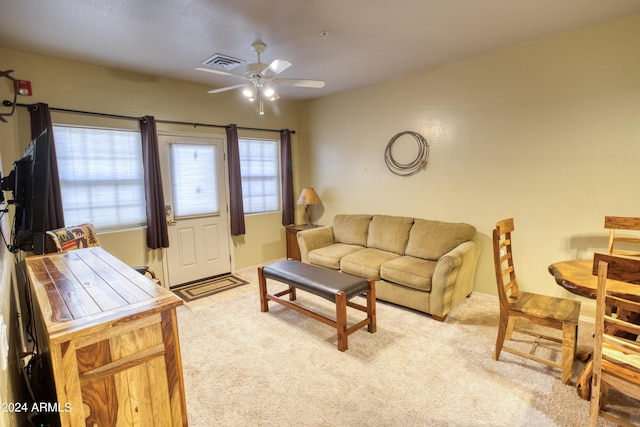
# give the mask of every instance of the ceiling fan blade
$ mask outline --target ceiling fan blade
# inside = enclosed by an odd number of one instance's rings
[[[293,64],[285,60],[280,59],[276,59],[269,64],[265,69],[261,71],[261,75],[266,78],[270,78],[280,73],[288,68]]]
[[[208,93],[213,94],[231,90],[239,88],[244,87],[247,85],[245,84],[237,84],[239,85],[235,85],[221,88],[208,91]]]
[[[201,71],[207,72],[215,74],[233,77],[238,78],[240,78],[244,80],[248,80],[246,77],[238,75],[223,71],[216,70],[208,68],[195,68],[196,70]]]
[[[281,78],[271,80],[276,84],[284,86],[304,87],[311,88],[322,88],[325,86],[325,82],[320,80],[296,79]]]

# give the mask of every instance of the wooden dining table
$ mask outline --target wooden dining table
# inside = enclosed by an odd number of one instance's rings
[[[594,274],[593,260],[570,260],[551,264],[548,268],[549,273],[554,276],[556,283],[572,293],[595,300],[597,296],[598,279],[597,272]],[[586,400],[590,400],[590,393],[592,366],[592,361],[584,351],[579,351],[576,357],[582,360],[588,360],[576,383],[576,388],[579,395]],[[615,294],[622,294],[633,299],[640,299],[640,284],[608,279],[607,284],[608,291]],[[587,353],[592,353],[592,350]]]
[[[597,271],[594,275],[593,264],[593,260],[571,260],[551,264],[548,269],[550,273],[554,276],[556,283],[572,293],[592,299],[596,299],[598,283]],[[640,298],[640,285],[622,281],[608,279],[607,288],[610,292],[617,294],[622,294]]]

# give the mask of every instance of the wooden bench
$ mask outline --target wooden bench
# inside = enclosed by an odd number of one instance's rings
[[[371,333],[376,332],[375,295],[375,282],[371,279],[365,279],[352,275],[321,267],[290,260],[286,260],[258,268],[261,311],[268,312],[268,300],[274,301],[333,327],[338,331],[338,350],[343,351],[348,350],[348,335],[366,326]],[[296,300],[296,289],[301,289],[336,303],[336,321],[304,308],[291,302]],[[347,324],[347,306],[367,313],[367,318],[348,328]],[[268,294],[266,282],[267,278],[281,282],[289,285],[288,289],[274,294]],[[365,306],[349,301],[354,296],[366,294],[367,305]],[[289,301],[280,297],[289,294]]]

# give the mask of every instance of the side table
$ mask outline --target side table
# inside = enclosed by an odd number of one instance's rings
[[[296,225],[289,225],[285,227],[286,231],[286,250],[287,258],[296,260],[301,261],[301,256],[299,246],[297,240],[297,232],[318,227],[318,225],[298,224]]]

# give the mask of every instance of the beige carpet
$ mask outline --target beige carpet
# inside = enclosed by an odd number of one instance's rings
[[[589,403],[579,398],[574,387],[561,384],[558,370],[505,353],[496,362],[491,358],[497,326],[498,301],[491,297],[474,294],[453,311],[443,324],[423,314],[381,302],[377,306],[378,331],[372,335],[364,329],[349,336],[349,349],[344,353],[337,350],[335,330],[323,324],[277,304],[270,302],[270,313],[260,313],[256,275],[252,269],[239,273],[252,284],[187,303],[178,309],[178,314],[188,412],[190,426],[581,426],[586,425]],[[332,315],[334,307],[324,299],[299,291],[298,300]],[[636,414],[635,422],[640,424],[640,412],[637,401],[612,393],[616,405]],[[590,344],[592,325],[581,323],[580,344]],[[584,365],[577,361],[574,366],[574,380]],[[360,320],[363,314],[354,310],[348,318]],[[276,289],[277,283],[269,281],[269,291]],[[613,425],[601,418],[599,426]]]

